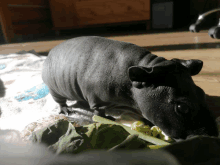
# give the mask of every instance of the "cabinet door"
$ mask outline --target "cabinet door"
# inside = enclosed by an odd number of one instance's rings
[[[51,10],[52,15],[55,28],[56,27],[73,27],[77,26],[80,27],[88,25],[101,24],[126,22],[133,21],[150,20],[150,0],[61,0],[63,1],[57,0],[50,0]]]
[[[53,23],[54,28],[65,28],[74,27],[78,25],[77,20],[78,19],[76,13],[75,8],[75,4],[76,0],[49,0],[51,13],[52,17]]]
[[[75,3],[77,15],[79,19],[79,24],[85,25],[92,24],[116,23],[121,22],[136,21],[145,20],[149,20],[150,18],[150,0],[83,0],[79,1],[75,1],[77,2]]]

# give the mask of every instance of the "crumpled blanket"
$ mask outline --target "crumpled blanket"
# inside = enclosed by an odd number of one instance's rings
[[[58,112],[58,106],[53,100],[49,92],[48,88],[43,82],[41,77],[41,73],[42,65],[46,57],[42,56],[38,56],[32,53],[24,52],[22,54],[18,54],[0,55],[0,106],[1,110],[0,125],[0,129],[14,129],[20,131],[24,129],[26,125],[37,120],[41,118]]]

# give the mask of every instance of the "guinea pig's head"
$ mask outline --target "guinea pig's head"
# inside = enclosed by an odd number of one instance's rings
[[[133,66],[128,69],[128,74],[132,84],[131,90],[132,92],[135,106],[140,110],[144,118],[145,118],[155,125],[161,128],[164,133],[177,141],[186,139],[198,135],[218,136],[218,131],[216,122],[205,101],[205,93],[200,87],[196,86],[191,77],[197,74],[202,70],[203,62],[199,60],[188,60],[172,59],[160,63],[151,67]]]

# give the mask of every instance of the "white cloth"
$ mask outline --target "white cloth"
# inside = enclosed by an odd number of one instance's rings
[[[54,101],[49,93],[48,87],[44,84],[41,75],[42,65],[46,57],[42,56],[37,56],[31,53],[26,53],[24,54],[18,54],[0,55],[0,80],[4,83],[5,92],[0,92],[0,102],[1,112],[0,125],[0,129],[14,129],[19,131],[23,130],[25,126],[43,117],[45,117],[58,112],[58,104]],[[0,90],[3,91],[3,89]]]

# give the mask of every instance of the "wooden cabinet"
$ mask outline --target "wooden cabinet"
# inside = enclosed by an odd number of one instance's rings
[[[2,29],[6,42],[10,43],[12,40],[16,41],[16,38],[14,34],[19,35],[26,35],[30,34],[47,33],[50,29],[51,31],[52,25],[50,11],[49,7],[48,0],[0,0],[0,18]]]
[[[57,0],[49,0],[50,4],[50,8],[53,22],[54,28],[58,30],[58,29],[77,28],[93,25],[108,24],[125,22],[140,21],[150,20],[150,0],[61,0],[63,1]]]

